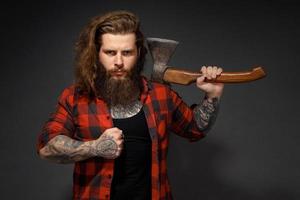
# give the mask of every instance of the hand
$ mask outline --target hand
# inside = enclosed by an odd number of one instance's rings
[[[222,94],[224,86],[224,84],[222,83],[209,82],[205,82],[205,79],[209,80],[213,80],[214,79],[222,73],[222,68],[215,66],[211,66],[205,67],[207,66],[202,66],[201,71],[203,75],[197,78],[196,85],[197,87],[205,92],[209,98],[215,98],[215,97],[219,98]]]
[[[123,148],[123,144],[124,136],[121,130],[115,127],[114,128],[110,128],[105,130],[101,136],[96,140],[93,141],[93,146],[92,144],[94,155],[96,156],[100,156],[109,159],[114,159],[118,157],[121,153]]]

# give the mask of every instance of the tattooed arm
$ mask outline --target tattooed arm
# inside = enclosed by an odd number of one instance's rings
[[[219,100],[223,92],[224,84],[225,83],[212,82],[208,81],[214,79],[218,77],[223,72],[222,68],[215,66],[202,66],[201,70],[202,74],[202,76],[198,77],[196,82],[196,86],[200,89],[206,93],[205,97],[202,103],[202,104],[196,106],[193,111],[194,115],[194,119],[195,119],[198,127],[203,133],[208,132],[214,123],[216,119],[218,111],[219,104]]]
[[[218,113],[219,107],[219,99],[217,98],[208,98],[206,95],[202,103],[195,106],[193,110],[194,118],[196,122],[199,129],[205,133],[207,133],[210,129],[214,123],[216,119]]]
[[[70,163],[81,161],[93,157],[98,156],[103,157],[109,159],[113,159],[119,156],[122,150],[123,138],[122,131],[117,128],[107,129],[97,140],[83,142],[72,139],[70,137],[63,135],[59,135],[53,138],[41,149],[40,148],[39,154],[41,158],[56,162],[65,164]]]

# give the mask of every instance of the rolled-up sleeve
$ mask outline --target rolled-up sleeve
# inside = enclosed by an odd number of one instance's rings
[[[205,135],[198,127],[196,122],[194,118],[193,109],[186,104],[178,94],[174,91],[170,89],[169,92],[170,101],[169,102],[169,107],[171,111],[172,119],[171,127],[171,131],[178,135],[189,139],[191,142],[196,141],[204,137]]]
[[[38,151],[42,148],[53,138],[58,135],[65,135],[71,137],[73,136],[74,130],[75,128],[72,115],[72,109],[74,96],[73,87],[69,87],[69,88],[64,89],[58,98],[58,100],[55,111],[51,113],[49,118],[45,123],[42,128],[42,130],[38,136],[37,147],[37,151]]]

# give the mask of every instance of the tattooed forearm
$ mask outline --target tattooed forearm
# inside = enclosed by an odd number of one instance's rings
[[[58,135],[49,141],[46,146],[41,149],[39,153],[42,158],[59,163],[65,163],[63,164],[71,163],[83,160],[92,157],[93,155],[91,151],[91,146],[90,142],[82,142],[75,140],[63,135]]]
[[[193,110],[195,120],[199,129],[204,132],[208,132],[214,123],[218,114],[219,102],[218,98],[208,99],[206,96],[201,104],[197,105]]]
[[[100,156],[106,158],[115,158],[118,147],[115,141],[111,137],[104,135],[97,140],[90,141],[86,142],[83,142],[75,140],[63,135],[59,135],[50,140],[45,147],[42,148],[39,153],[42,158],[59,163],[65,164],[70,163],[81,161],[95,156]]]

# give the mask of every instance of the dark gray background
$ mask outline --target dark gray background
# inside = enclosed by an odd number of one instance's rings
[[[196,143],[190,143],[186,140],[172,134],[169,151],[168,166],[172,189],[175,199],[181,200],[186,199],[260,199],[300,199],[299,122],[299,110],[298,75],[300,71],[299,62],[300,19],[299,13],[300,7],[296,5],[296,1],[253,1],[246,3],[235,1],[179,1],[147,1],[121,0],[119,1],[54,1],[33,3],[29,1],[19,2],[13,1],[9,4],[2,3],[1,8],[1,140],[0,146],[1,150],[1,199],[56,200],[70,199],[72,182],[72,165],[64,165],[52,164],[38,158],[35,152],[35,143],[42,126],[54,108],[59,93],[73,81],[73,46],[80,31],[91,17],[108,10],[127,9],[136,13],[142,21],[142,29],[147,37],[161,37],[181,41],[169,64],[187,69],[198,70],[203,65],[215,64],[223,67],[225,71],[238,71],[249,70],[253,64],[264,65],[268,75],[265,79],[249,83],[233,85],[226,85],[222,98],[219,116],[208,137]],[[188,104],[199,102],[204,95],[193,85],[186,87],[174,85],[173,87]],[[144,74],[150,75],[152,62],[149,55]]]

